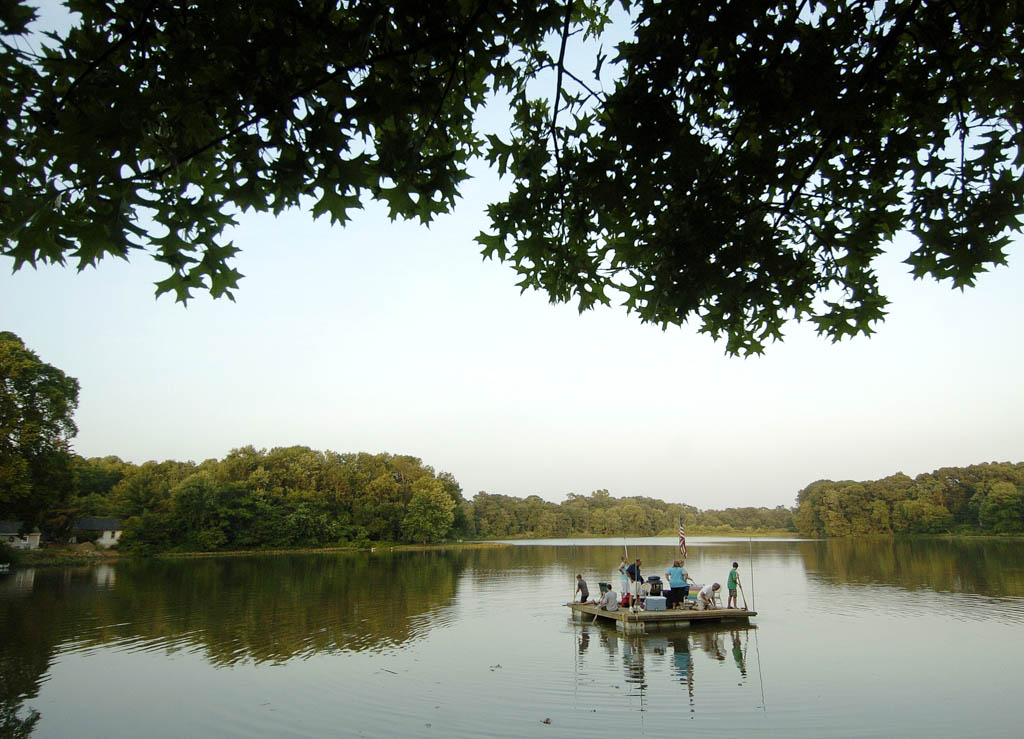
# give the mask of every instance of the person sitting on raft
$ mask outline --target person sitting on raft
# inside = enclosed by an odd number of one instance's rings
[[[669,583],[669,590],[667,594],[667,598],[666,607],[670,609],[684,605],[689,593],[689,582],[693,582],[686,570],[682,561],[676,560],[666,573],[666,577]]]
[[[715,582],[704,586],[698,593],[698,608],[702,610],[710,610],[715,608],[714,603],[715,594],[721,587],[719,583]]]
[[[598,605],[600,609],[612,612],[619,610],[619,597],[616,591],[609,589],[602,597]]]

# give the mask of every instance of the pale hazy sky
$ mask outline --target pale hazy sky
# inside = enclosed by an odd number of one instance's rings
[[[53,266],[10,274],[11,260],[0,257],[0,330],[14,331],[45,360],[81,381],[75,450],[84,456],[116,455],[130,461],[221,458],[234,447],[306,445],[320,450],[406,453],[455,476],[469,498],[478,491],[554,499],[604,488],[616,496],[643,495],[710,508],[747,505],[792,505],[800,488],[817,479],[875,479],[900,471],[911,474],[987,461],[1024,461],[1024,263],[1020,239],[1011,250],[1010,266],[980,277],[977,288],[963,293],[932,281],[912,281],[902,263],[909,241],[880,261],[882,290],[893,302],[876,336],[833,344],[815,337],[810,326],[790,325],[785,343],[770,346],[763,358],[726,358],[723,346],[687,327],[662,331],[613,308],[579,314],[572,305],[550,306],[542,293],[519,294],[511,269],[482,259],[473,238],[486,224],[484,206],[501,195],[494,178],[480,170],[454,213],[427,227],[391,222],[374,206],[343,230],[295,211],[280,217],[246,216],[230,236],[242,251],[235,264],[245,276],[235,303],[199,295],[186,309],[152,292],[164,269],[142,254],[129,264],[110,259],[83,273]]]

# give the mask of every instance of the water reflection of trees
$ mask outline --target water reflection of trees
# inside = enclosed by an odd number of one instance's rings
[[[279,662],[323,652],[378,650],[400,645],[420,636],[434,619],[418,618],[448,607],[455,594],[457,582],[466,565],[466,553],[435,551],[387,554],[356,553],[334,556],[286,556],[122,563],[116,570],[116,584],[111,586],[110,572],[100,573],[94,568],[36,570],[29,587],[8,577],[0,581],[0,736],[22,736],[31,730],[32,718],[22,710],[23,702],[36,696],[42,680],[59,648],[66,644],[77,650],[115,643],[132,643],[139,648],[198,649],[214,665],[231,665],[242,661]]]
[[[56,639],[53,624],[33,617],[29,612],[9,607],[11,601],[6,598],[0,601],[0,737],[28,737],[38,719],[38,713],[25,708],[24,703],[37,695],[41,677],[48,668]],[[9,585],[9,580],[5,578],[0,585]]]
[[[455,593],[457,578],[464,565],[457,553],[439,551],[378,556],[362,552],[336,556],[280,556],[131,563],[118,570],[117,587],[104,593],[102,597],[70,598],[56,610],[66,622],[64,637],[84,647],[126,638],[166,644],[169,648],[201,646],[212,663],[228,665],[242,660],[281,661],[327,651],[378,649],[403,643],[414,635],[411,618],[448,605]],[[83,619],[81,609],[88,607],[91,618]]]
[[[838,584],[860,584],[881,583],[901,586],[909,590],[925,588],[940,592],[983,593],[990,596],[1024,597],[1024,543],[1019,541],[963,538],[921,539],[915,538],[882,537],[797,542],[808,573]]]

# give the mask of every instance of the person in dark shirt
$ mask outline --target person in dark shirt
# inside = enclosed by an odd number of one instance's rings
[[[576,591],[580,593],[580,603],[586,603],[589,599],[589,589],[585,580],[583,579],[581,574],[577,574],[576,578],[577,580],[577,586]]]
[[[642,592],[641,588],[643,581],[641,570],[642,559],[637,558],[634,564],[629,565],[626,569],[626,573],[630,583],[631,607],[635,607]]]

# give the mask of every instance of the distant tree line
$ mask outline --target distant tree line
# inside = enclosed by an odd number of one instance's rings
[[[911,533],[1024,533],[1024,464],[995,463],[937,470],[914,478],[899,474],[875,481],[817,481],[798,493],[796,508],[741,507],[712,510],[640,496],[615,498],[606,490],[570,495],[558,504],[533,495],[524,498],[481,492],[467,500],[457,480],[447,472],[438,472],[415,457],[389,454],[341,453],[293,447],[259,450],[250,445],[201,463],[170,461],[133,464],[112,456],[97,458],[70,457],[70,493],[45,499],[59,504],[40,513],[39,522],[50,541],[67,535],[75,519],[85,515],[121,518],[125,528],[121,548],[139,552],[200,551],[438,542],[447,540],[597,536],[673,536],[680,521],[692,535],[796,532],[809,538]]]
[[[918,533],[971,533],[1016,534],[1024,533],[1024,463],[989,463],[960,468],[944,468],[912,478],[901,473],[875,481],[866,482],[822,480],[811,484],[799,493],[793,517],[797,530],[804,536],[842,537],[865,534]]]
[[[692,533],[741,533],[759,531],[794,531],[791,511],[783,506],[773,508],[730,508],[723,510],[702,510],[686,504],[669,503],[656,499],[641,496],[614,498],[604,489],[592,492],[589,496],[572,493],[561,503],[548,502],[534,495],[524,499],[480,492],[472,500],[470,521],[475,528],[471,534],[481,538],[592,536],[641,536],[674,535],[680,522]]]
[[[121,546],[136,551],[209,551],[386,542],[428,543],[450,539],[672,534],[680,520],[695,533],[726,533],[794,530],[789,508],[732,508],[714,512],[644,497],[613,498],[606,489],[588,495],[570,494],[563,503],[552,503],[535,496],[523,498],[480,492],[467,501],[456,478],[445,472],[438,473],[415,457],[386,454],[342,454],[297,447],[260,450],[249,446],[231,451],[224,459],[200,463],[168,461],[136,465],[113,457],[72,459],[74,490],[64,506],[45,517],[52,533],[68,530],[77,515],[120,517],[125,527]]]

